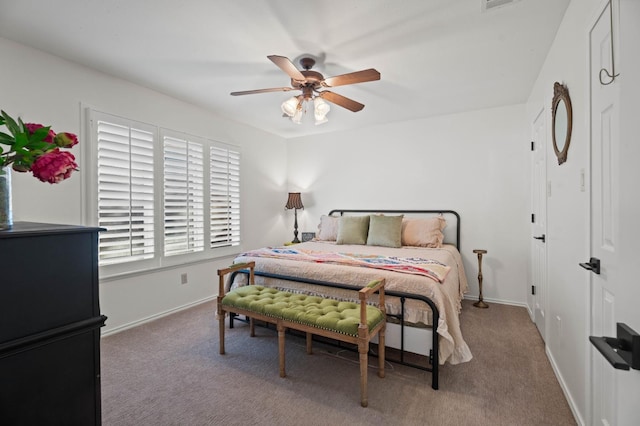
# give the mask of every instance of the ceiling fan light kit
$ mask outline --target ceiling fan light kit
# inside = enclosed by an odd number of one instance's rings
[[[380,73],[373,68],[332,77],[325,79],[321,73],[311,70],[316,60],[304,56],[299,62],[304,70],[298,70],[288,58],[282,56],[272,55],[267,57],[291,78],[291,87],[270,88],[236,92],[231,92],[232,96],[282,91],[301,90],[303,94],[286,99],[280,106],[284,117],[290,117],[294,123],[300,124],[306,111],[305,105],[307,101],[313,101],[314,116],[316,125],[328,122],[327,116],[331,106],[326,102],[332,103],[354,112],[362,110],[364,105],[346,97],[324,89],[324,88],[380,80]]]
[[[298,98],[298,97],[295,96],[288,99],[281,104],[281,108],[284,115],[284,116],[293,117],[297,109],[300,102]]]
[[[328,120],[326,116],[330,110],[330,105],[320,97],[314,97],[314,116],[316,125],[322,124],[327,122]]]

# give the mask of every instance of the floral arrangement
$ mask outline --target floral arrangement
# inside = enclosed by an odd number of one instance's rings
[[[17,122],[4,111],[0,112],[0,126],[4,125],[10,134],[0,132],[0,171],[4,168],[10,166],[17,172],[32,172],[34,176],[43,182],[57,183],[70,177],[72,172],[78,170],[75,157],[70,153],[59,148],[71,148],[79,142],[75,134],[66,132],[56,133],[49,127],[33,123],[24,123],[19,117]]]

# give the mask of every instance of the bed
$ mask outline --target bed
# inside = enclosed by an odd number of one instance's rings
[[[460,253],[460,217],[456,212],[448,210],[351,210],[339,209],[322,216],[316,237],[310,241],[282,247],[270,247],[244,252],[235,259],[234,263],[255,261],[256,283],[284,290],[347,300],[353,300],[353,288],[359,289],[373,279],[386,278],[386,307],[388,315],[387,347],[399,349],[400,362],[432,372],[432,386],[437,389],[438,366],[445,363],[456,364],[469,361],[472,355],[461,333],[459,318],[462,297],[467,290],[467,281]],[[414,364],[405,357],[405,352],[425,355],[428,359],[428,366]],[[232,276],[226,287],[246,284],[246,276],[241,273]]]

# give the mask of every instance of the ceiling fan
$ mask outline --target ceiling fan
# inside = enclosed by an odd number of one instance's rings
[[[354,112],[362,110],[364,105],[351,99],[325,89],[340,86],[378,80],[380,79],[380,73],[373,68],[326,78],[320,73],[311,69],[315,64],[315,59],[308,57],[302,57],[299,62],[303,69],[299,71],[290,60],[284,56],[270,55],[268,58],[291,78],[291,87],[280,87],[234,92],[230,92],[232,96],[284,91],[301,90],[302,94],[285,101],[282,105],[283,113],[287,116],[291,117],[293,121],[299,123],[302,113],[302,102],[313,100],[315,104],[316,124],[319,124],[319,112],[321,122],[325,122],[329,106],[318,99],[325,100]]]

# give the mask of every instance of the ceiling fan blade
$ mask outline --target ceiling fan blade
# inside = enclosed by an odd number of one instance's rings
[[[365,70],[349,73],[332,77],[326,78],[322,84],[323,86],[328,87],[333,87],[351,84],[366,82],[371,81],[380,80],[380,74],[376,69],[372,69]]]
[[[343,96],[329,91],[323,91],[318,95],[322,98],[330,102],[352,111],[357,112],[363,109],[365,105]]]
[[[235,96],[253,94],[261,93],[285,91],[298,90],[290,87],[280,87],[278,88],[272,88],[260,89],[244,91],[232,92],[231,91],[230,95]]]
[[[295,81],[303,82],[307,80],[304,76],[295,66],[288,58],[281,56],[275,55],[271,55],[267,58],[269,59],[286,73]]]

